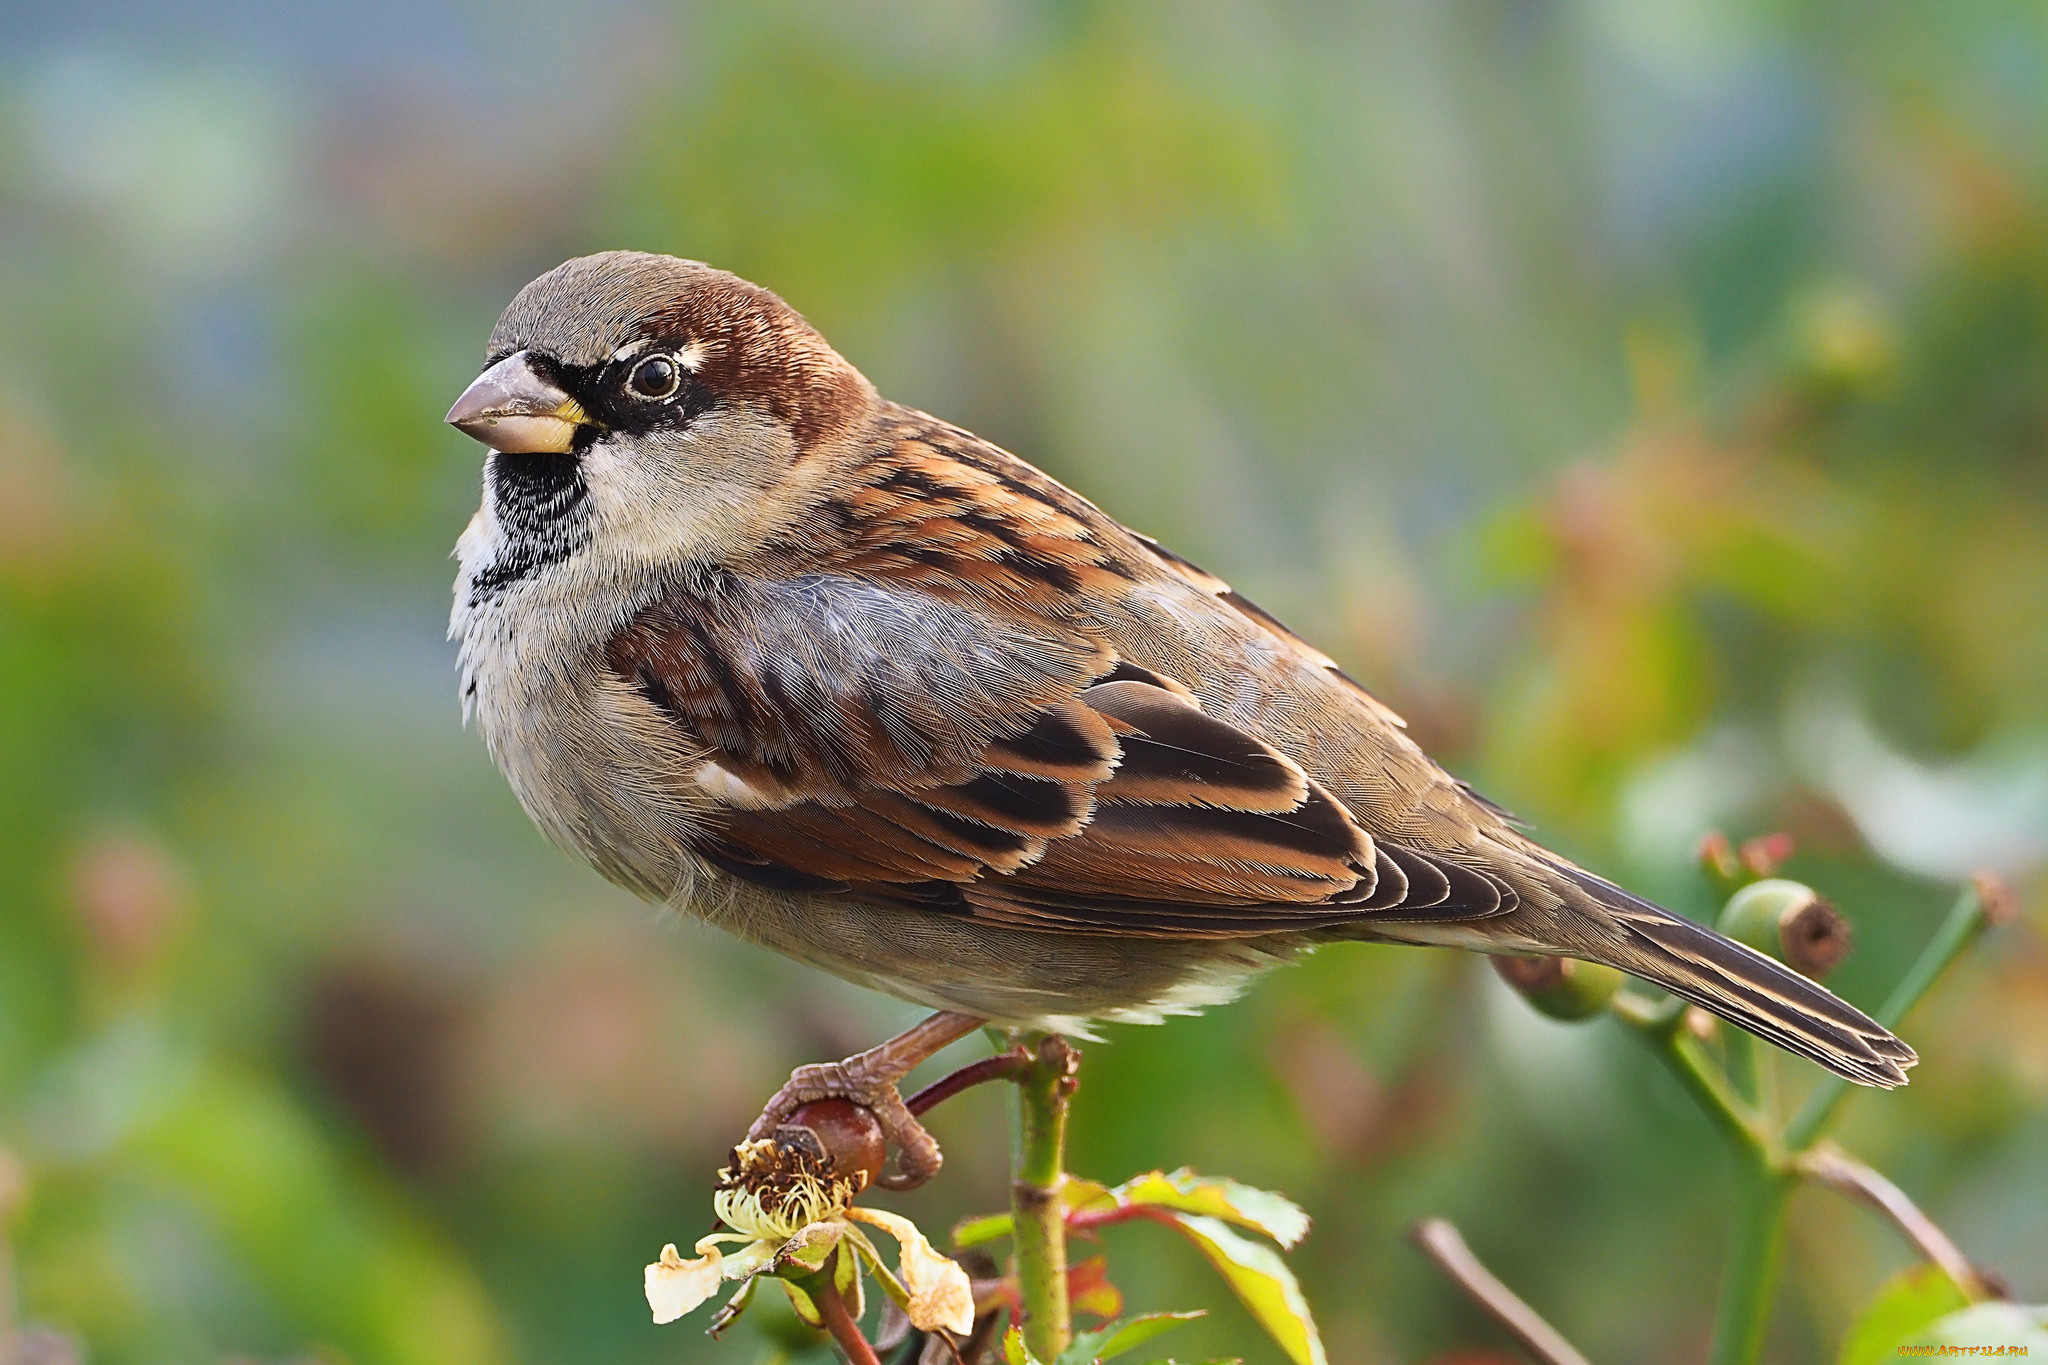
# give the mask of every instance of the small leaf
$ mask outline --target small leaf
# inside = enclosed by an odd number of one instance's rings
[[[1069,1174],[1062,1181],[1059,1193],[1061,1201],[1070,1213],[1084,1211],[1109,1210],[1121,1206],[1117,1191],[1095,1181]]]
[[[1055,1360],[1051,1365],[1095,1365],[1099,1358],[1097,1348],[1108,1336],[1111,1329],[1105,1329],[1100,1331],[1076,1334],[1067,1348]]]
[[[951,1231],[951,1241],[957,1248],[965,1248],[986,1243],[1010,1236],[1013,1230],[1013,1219],[1010,1213],[1001,1213],[965,1220],[956,1225]]]
[[[1947,1314],[1921,1333],[1903,1340],[1902,1346],[1995,1347],[2022,1348],[2007,1354],[2048,1354],[2048,1306],[2029,1306],[2003,1302],[1984,1302]]]
[[[1123,1311],[1123,1297],[1120,1291],[1108,1278],[1106,1257],[1095,1256],[1068,1267],[1068,1284],[1070,1304],[1074,1311],[1088,1313],[1106,1320],[1120,1317]]]
[[[866,1308],[862,1281],[860,1258],[851,1248],[842,1247],[831,1264],[832,1283],[844,1301],[851,1316],[857,1321],[864,1316]]]
[[[1147,1314],[1119,1323],[1111,1323],[1096,1331],[1077,1334],[1052,1365],[1092,1365],[1128,1351],[1186,1321],[1206,1316],[1202,1310],[1189,1312],[1166,1312]]]
[[[810,1327],[820,1330],[824,1329],[822,1314],[808,1292],[792,1280],[779,1280],[797,1317]]]
[[[1845,1336],[1837,1365],[1873,1365],[1896,1359],[1898,1344],[1926,1329],[1943,1316],[1967,1305],[1968,1299],[1947,1274],[1931,1263],[1921,1263],[1897,1274],[1883,1286]]]
[[[1030,1351],[1026,1345],[1020,1328],[1012,1325],[1007,1331],[1003,1341],[1004,1359],[1005,1365],[1044,1365]]]
[[[860,1228],[849,1226],[845,1243],[860,1256],[866,1268],[880,1283],[886,1296],[900,1309],[908,1310],[909,1290],[882,1259],[879,1250]]]
[[[1171,1220],[1195,1243],[1277,1344],[1298,1365],[1328,1365],[1312,1315],[1297,1282],[1279,1254],[1267,1246],[1239,1235],[1221,1220],[1197,1214],[1174,1212]]]
[[[761,1279],[756,1276],[747,1278],[729,1300],[715,1312],[708,1325],[707,1334],[716,1339],[730,1327],[748,1307]]]
[[[1119,1325],[1113,1324],[1104,1330],[1105,1338],[1097,1349],[1097,1358],[1105,1360],[1133,1349],[1147,1341],[1185,1322],[1205,1316],[1204,1310],[1185,1312],[1160,1312],[1141,1315]]]
[[[1310,1221],[1302,1209],[1283,1196],[1224,1178],[1201,1176],[1184,1166],[1170,1173],[1152,1172],[1132,1178],[1108,1192],[1118,1203],[1155,1206],[1216,1218],[1263,1233],[1290,1249],[1309,1231]]]
[[[785,1242],[775,1256],[774,1266],[777,1271],[793,1267],[804,1273],[815,1273],[821,1270],[844,1234],[845,1224],[835,1221],[820,1221],[801,1228],[794,1237]]]

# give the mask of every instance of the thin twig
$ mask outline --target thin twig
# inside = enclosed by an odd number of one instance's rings
[[[826,1331],[831,1335],[851,1365],[882,1365],[873,1347],[865,1338],[833,1280],[833,1274],[829,1266],[825,1272],[807,1286],[816,1302]],[[850,1249],[842,1247],[839,1254],[851,1254]]]
[[[1801,1156],[1797,1168],[1803,1176],[1862,1201],[1883,1214],[1929,1260],[1941,1269],[1973,1302],[2001,1296],[1938,1225],[1888,1178],[1833,1144],[1823,1142]]]
[[[1013,1078],[1031,1063],[1030,1054],[1020,1045],[1006,1052],[987,1057],[966,1065],[924,1087],[906,1100],[906,1107],[913,1116],[920,1115],[967,1089],[990,1081]]]
[[[1454,1225],[1441,1217],[1419,1221],[1411,1230],[1411,1238],[1429,1259],[1493,1320],[1542,1365],[1590,1365],[1585,1356],[1497,1278],[1474,1255]]]

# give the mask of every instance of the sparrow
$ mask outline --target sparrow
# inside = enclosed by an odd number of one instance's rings
[[[570,260],[522,288],[495,325],[483,369],[445,419],[486,447],[481,508],[460,537],[452,622],[465,712],[539,829],[616,883],[815,967],[937,1011],[904,1035],[841,1062],[798,1068],[753,1127],[760,1138],[802,1103],[836,1095],[870,1107],[897,1148],[897,1188],[929,1178],[941,1156],[895,1088],[916,1063],[979,1026],[1081,1033],[1100,1021],[1152,1021],[1229,1001],[1259,971],[1331,942],[1358,940],[1576,958],[1615,966],[1861,1085],[1899,1086],[1916,1053],[1882,1026],[1802,975],[1546,851],[1498,807],[1428,759],[1392,712],[1322,653],[1214,575],[1115,520],[1029,463],[957,426],[888,400],[776,294],[699,262],[620,250]]]

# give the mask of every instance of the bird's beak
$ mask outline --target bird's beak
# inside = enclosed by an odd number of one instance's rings
[[[577,427],[590,423],[587,414],[571,396],[539,375],[526,351],[519,351],[488,367],[461,395],[445,417],[447,423],[494,450],[510,454],[570,452]]]

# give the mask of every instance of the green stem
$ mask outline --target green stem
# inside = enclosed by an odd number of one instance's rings
[[[1726,1077],[1684,1027],[1685,1009],[1650,1003],[1634,992],[1618,992],[1609,1006],[1612,1013],[1644,1038],[1660,1061],[1666,1065],[1736,1150],[1768,1155],[1775,1146],[1759,1117],[1737,1096]]]
[[[1760,1060],[1755,1039],[1745,1031],[1733,1027],[1726,1032],[1725,1049],[1727,1073],[1733,1093],[1753,1112],[1762,1115],[1762,1081]]]
[[[1729,1250],[1708,1365],[1753,1365],[1761,1353],[1783,1249],[1789,1197],[1803,1170],[1798,1159],[1824,1131],[1848,1089],[1847,1081],[1831,1075],[1818,1084],[1781,1136],[1774,1135],[1764,1110],[1770,1103],[1767,1079],[1753,1041],[1745,1035],[1731,1035],[1727,1071],[1719,1068],[1684,1028],[1685,1010],[1675,1001],[1660,1006],[1624,990],[1611,1001],[1610,1011],[1647,1041],[1716,1125],[1742,1162],[1741,1212]],[[1989,922],[1990,905],[1975,885],[1963,893],[1936,934],[1875,1016],[1879,1023],[1894,1029]]]
[[[1067,1276],[1066,1228],[1060,1191],[1064,1181],[1064,1141],[1069,1102],[1075,1088],[1079,1055],[1061,1036],[1048,1034],[1031,1041],[1029,1063],[1017,1075],[1020,1126],[1013,1161],[1012,1204],[1014,1239],[1025,1342],[1034,1355],[1043,1360],[1056,1359],[1069,1345],[1072,1335]]]
[[[1956,958],[1974,942],[1989,922],[1988,905],[1974,885],[1963,892],[1937,932],[1875,1015],[1877,1022],[1894,1031]],[[1823,1134],[1849,1090],[1849,1081],[1830,1074],[1815,1087],[1784,1132],[1786,1150],[1796,1153],[1806,1150]]]
[[[1787,1203],[1794,1181],[1785,1171],[1781,1148],[1754,1104],[1763,1092],[1756,1057],[1739,1043],[1730,1052],[1736,1068],[1733,1083],[1686,1028],[1684,1008],[1658,1007],[1625,992],[1616,995],[1611,1010],[1641,1035],[1712,1120],[1739,1159],[1743,1182],[1741,1215],[1729,1251],[1713,1337],[1710,1365],[1752,1365],[1761,1351],[1782,1252]]]
[[[1751,1365],[1760,1357],[1783,1250],[1787,1205],[1794,1180],[1759,1154],[1745,1162],[1742,1202],[1733,1241],[1730,1245],[1708,1361],[1710,1365]]]

